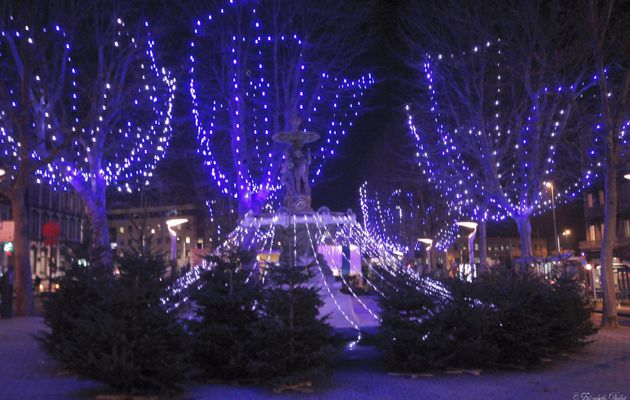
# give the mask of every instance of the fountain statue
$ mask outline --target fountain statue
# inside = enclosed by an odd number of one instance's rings
[[[289,144],[288,145],[284,155],[284,161],[281,172],[282,174],[281,179],[285,189],[284,205],[291,212],[311,212],[311,190],[309,182],[309,169],[311,162],[310,148],[304,153],[304,144],[315,142],[320,137],[317,133],[300,130],[300,119],[296,118],[294,122],[292,131],[276,133],[273,137],[274,142]]]

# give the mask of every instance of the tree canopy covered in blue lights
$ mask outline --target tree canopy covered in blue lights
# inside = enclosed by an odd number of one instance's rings
[[[337,75],[348,60],[338,60],[317,53],[324,50],[310,39],[317,40],[298,26],[273,14],[279,12],[289,13],[294,5],[280,6],[274,2],[238,2],[228,1],[194,23],[194,37],[190,44],[190,78],[189,85],[199,145],[199,149],[210,176],[224,194],[239,198],[240,210],[259,209],[270,200],[281,186],[279,180],[283,156],[283,145],[272,142],[272,134],[296,129],[314,131],[323,137],[313,146],[312,182],[322,173],[326,159],[337,154],[340,143],[352,130],[354,121],[360,112],[364,93],[374,83],[370,73],[351,79]],[[340,41],[338,50],[343,54],[343,45]],[[320,32],[319,41],[325,36],[325,32]]]

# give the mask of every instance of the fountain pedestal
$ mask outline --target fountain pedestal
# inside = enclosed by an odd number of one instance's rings
[[[310,194],[286,194],[284,200],[284,204],[287,209],[291,212],[295,213],[310,212],[312,211],[311,200]]]

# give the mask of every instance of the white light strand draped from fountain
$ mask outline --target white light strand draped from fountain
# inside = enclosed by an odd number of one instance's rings
[[[359,327],[347,314],[341,307],[335,296],[332,292],[326,280],[326,276],[320,263],[318,257],[316,257],[317,253],[315,246],[313,237],[311,236],[310,229],[306,220],[306,216],[305,219],[306,229],[308,236],[310,245],[312,250],[315,255],[315,262],[317,266],[325,288],[328,294],[333,301],[335,305],[338,310],[342,315],[347,322],[356,330],[357,334],[356,340],[352,342],[348,345],[349,349],[353,349],[356,345],[360,341],[362,337],[362,333]]]
[[[343,283],[353,297],[374,319],[380,322],[381,320],[379,316],[374,313],[357,295],[352,288],[352,286],[344,277],[343,273],[339,275]],[[315,225],[318,230],[320,237],[323,237],[323,232],[320,227],[320,223],[318,221]],[[333,266],[339,270],[341,270],[341,267],[336,265],[334,257],[332,260]],[[343,260],[344,256],[351,265],[351,260],[344,255],[342,250],[341,254]],[[317,259],[317,253],[314,247],[313,252],[315,259]],[[307,231],[310,232],[310,228],[306,222]],[[359,275],[363,277],[361,273],[359,267]],[[309,240],[311,239],[309,234]]]
[[[319,243],[328,238],[334,241],[336,249],[340,246],[340,241],[358,246],[360,259],[366,261],[370,271],[387,286],[396,290],[387,276],[394,278],[403,277],[418,290],[430,295],[438,296],[444,301],[449,301],[451,297],[450,292],[439,282],[431,278],[421,275],[402,266],[399,258],[372,236],[358,223],[348,216],[327,215],[311,213],[302,215],[274,215],[270,217],[258,217],[251,215],[245,218],[220,246],[215,251],[216,256],[227,251],[255,249],[259,256],[266,254],[266,258],[260,259],[252,266],[247,281],[260,269],[260,261],[271,263],[276,243],[274,243],[276,227],[282,225],[293,234],[289,238],[291,256],[296,262],[300,261],[297,254],[298,234],[303,228],[306,232],[308,243],[314,264],[319,272],[324,290],[340,314],[357,333],[357,338],[349,347],[354,347],[361,338],[361,330],[358,324],[340,304],[338,296],[347,296],[330,286],[319,258]],[[198,282],[202,273],[213,265],[198,265],[178,280],[170,289],[169,293],[163,300],[164,305],[171,304],[168,311],[174,311],[182,304],[189,301],[189,291],[200,288]],[[346,276],[341,276],[341,280],[350,293],[350,298],[357,302],[369,315],[374,321],[381,321],[378,313],[367,304],[355,291]],[[360,265],[357,273],[374,291],[379,296],[385,296],[384,292],[368,277],[364,275]],[[341,259],[352,265],[352,259],[342,253]],[[334,258],[332,264],[333,269],[341,270]],[[328,225],[335,228],[333,233]],[[262,272],[260,278],[265,279]]]

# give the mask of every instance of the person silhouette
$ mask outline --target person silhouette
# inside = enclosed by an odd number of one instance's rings
[[[2,302],[0,307],[0,311],[3,318],[11,318],[12,316],[13,285],[13,266],[9,265],[8,270],[4,273],[0,279],[0,295]]]

